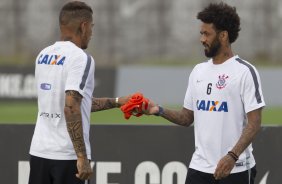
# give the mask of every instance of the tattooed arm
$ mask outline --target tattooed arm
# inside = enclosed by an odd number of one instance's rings
[[[181,108],[183,109],[179,111],[167,109],[163,108],[163,114],[161,116],[171,122],[182,126],[190,126],[194,121],[194,116],[193,111],[189,110],[185,108]]]
[[[150,100],[149,106],[147,110],[143,110],[144,114],[151,115],[157,115],[162,117],[173,123],[183,126],[190,126],[194,121],[194,115],[193,111],[189,110],[190,109],[183,108],[180,111],[172,110],[165,108],[159,106]]]
[[[92,103],[91,112],[102,111],[100,110],[105,110],[113,108],[118,107],[118,103],[116,103],[116,99],[114,98],[92,98]]]
[[[128,96],[116,98],[97,98],[93,97],[92,99],[92,103],[91,112],[93,112],[105,110],[114,108],[119,107],[124,104],[130,99],[131,95]]]
[[[90,166],[89,161],[87,158],[86,148],[83,136],[82,118],[80,106],[81,107],[82,96],[76,91],[70,90],[67,91],[66,92],[65,107],[64,109],[65,117],[67,125],[67,129],[72,142],[76,153],[78,158],[77,163],[78,174],[76,174],[77,177],[83,180],[89,179],[90,175],[92,174],[92,170]]]
[[[238,156],[249,146],[254,139],[258,132],[260,131],[261,127],[261,118],[262,108],[260,108],[247,113],[247,115],[248,123],[247,123],[245,128],[244,128],[241,136],[238,141],[234,147],[231,151],[232,151]]]
[[[261,127],[261,114],[262,108],[260,108],[247,113],[248,122],[241,135],[238,141],[231,151],[231,152],[236,155],[231,156],[228,154],[223,157],[219,162],[215,171],[214,175],[216,179],[220,179],[225,177],[229,175],[235,164],[236,160],[240,155],[251,143],[252,142],[259,131]]]
[[[64,109],[66,121],[67,123],[67,129],[74,146],[74,148],[78,157],[86,157],[86,150],[84,141],[83,136],[82,121],[82,117],[80,108],[81,106],[82,96],[76,91],[69,91],[71,90],[67,91],[66,92],[65,109]]]

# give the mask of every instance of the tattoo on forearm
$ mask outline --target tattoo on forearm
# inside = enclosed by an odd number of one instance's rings
[[[172,122],[179,125],[185,126],[189,126],[193,123],[194,119],[193,112],[185,111],[181,110],[183,111],[177,111],[166,109],[164,114],[163,117],[171,122]]]
[[[244,129],[242,134],[234,149],[235,149],[235,152],[239,155],[249,146],[255,137],[259,130],[259,127],[257,126],[255,126],[248,124]]]
[[[99,111],[104,110],[105,110],[113,108],[117,107],[116,106],[115,99],[111,98],[94,98],[92,99],[92,103],[91,112]]]
[[[77,153],[81,153],[85,155],[86,155],[86,150],[83,136],[83,132],[82,123],[81,121],[76,121],[78,122],[67,122],[67,129],[71,139],[73,143],[74,148],[76,152]]]
[[[76,154],[80,156],[86,156],[86,151],[85,144],[83,136],[82,117],[80,108],[81,106],[82,97],[77,91],[69,90],[67,92],[66,90],[65,109],[65,117],[67,125],[67,129],[70,137],[72,141]]]
[[[239,156],[251,143],[252,142],[259,131],[261,126],[261,109],[257,109],[259,110],[253,110],[255,111],[251,112],[252,116],[248,116],[248,122],[242,133],[242,134],[239,139],[235,146],[234,145],[233,151]]]

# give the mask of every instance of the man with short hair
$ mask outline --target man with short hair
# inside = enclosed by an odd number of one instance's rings
[[[254,179],[256,174],[255,161],[252,151],[253,149],[251,143],[260,129],[261,121],[261,112],[265,104],[261,88],[261,84],[259,75],[255,67],[232,52],[231,45],[237,38],[240,30],[240,19],[235,8],[222,2],[220,3],[211,3],[198,14],[197,18],[202,21],[200,32],[201,35],[200,40],[204,47],[205,56],[211,58],[206,62],[196,65],[190,75],[187,89],[182,110],[178,111],[168,109],[160,106],[151,101],[148,110],[143,112],[150,115],[153,114],[164,118],[176,124],[184,126],[190,126],[194,121],[195,143],[195,150],[190,163],[186,180],[186,184],[209,184],[213,183],[224,184],[254,184]]]
[[[92,34],[93,20],[92,16],[93,12],[90,6],[83,2],[75,1],[70,1],[61,8],[59,19],[61,35],[60,40],[42,50],[36,58],[36,65],[35,74],[38,96],[38,113],[36,125],[30,149],[30,169],[29,184],[86,184],[92,173],[90,164],[91,152],[89,137],[90,123],[90,113],[96,111],[108,109],[117,107],[123,104],[130,97],[112,98],[92,98],[94,87],[94,72],[95,64],[93,58],[82,50],[87,48]]]

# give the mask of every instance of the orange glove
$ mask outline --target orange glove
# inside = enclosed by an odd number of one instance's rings
[[[142,116],[142,106],[144,102],[145,104],[145,111],[148,107],[149,100],[147,98],[143,97],[143,94],[141,93],[135,93],[127,103],[120,107],[122,112],[124,113],[125,120],[126,119],[128,119],[133,115],[137,117]],[[137,114],[136,112],[137,110]]]

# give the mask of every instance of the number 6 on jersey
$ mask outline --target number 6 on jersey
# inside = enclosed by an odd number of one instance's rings
[[[212,87],[212,83],[209,83],[207,86],[207,94],[210,95],[211,93]]]

